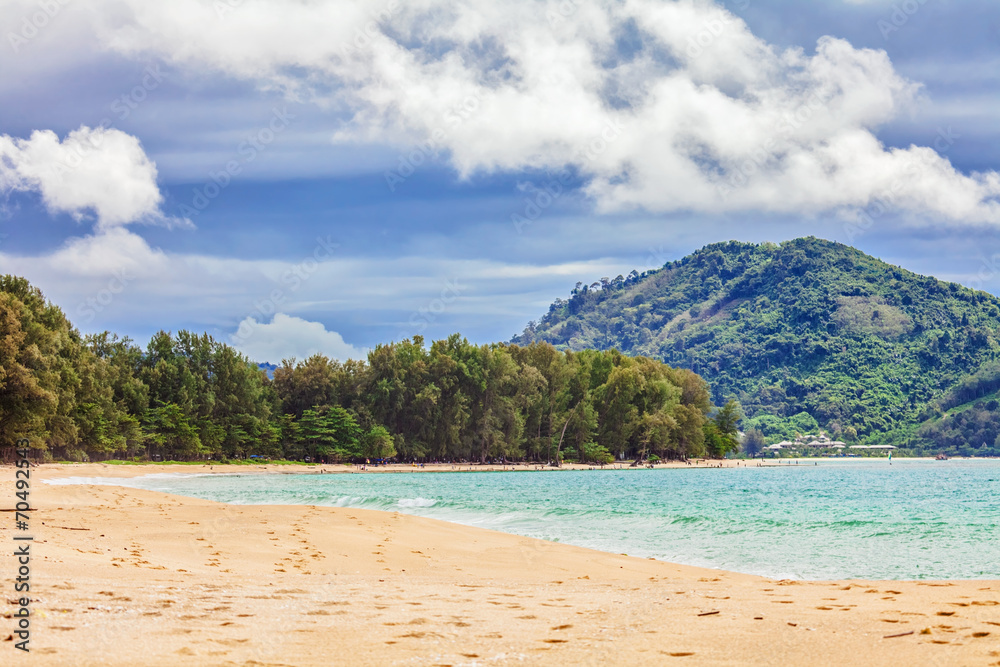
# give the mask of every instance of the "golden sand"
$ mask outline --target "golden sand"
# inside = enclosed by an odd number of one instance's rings
[[[69,476],[119,476],[208,470],[186,466],[123,467],[94,464],[32,468],[32,616],[30,654],[15,650],[11,640],[0,647],[0,664],[61,665],[1000,665],[1000,581],[902,582],[786,582],[616,555],[394,513],[307,506],[233,506],[122,487],[45,485],[41,480]],[[5,616],[15,611],[14,557],[2,558]],[[0,507],[14,506],[14,468],[0,469]],[[13,552],[14,513],[0,513],[0,535],[5,553]],[[0,637],[11,635],[15,620],[4,618]],[[251,472],[245,467],[214,467],[214,472]],[[273,466],[260,472],[289,471]]]

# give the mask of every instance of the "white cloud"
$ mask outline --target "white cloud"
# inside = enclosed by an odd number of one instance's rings
[[[240,323],[236,334],[231,337],[232,344],[254,361],[277,363],[284,359],[296,358],[302,360],[318,353],[338,360],[357,359],[366,359],[367,351],[348,344],[339,333],[327,330],[323,324],[278,312],[269,323],[258,322],[254,317],[248,317]]]
[[[66,212],[80,220],[87,213],[95,214],[98,228],[104,230],[132,222],[152,222],[168,224],[190,224],[186,221],[167,218],[159,209],[163,199],[158,187],[156,166],[146,155],[138,139],[117,129],[91,128],[82,126],[61,140],[50,130],[34,131],[27,140],[0,134],[0,192],[23,191],[37,191],[51,213]]]
[[[433,149],[447,154],[460,173],[574,166],[588,181],[588,190],[602,211],[637,208],[655,211],[757,211],[808,214],[856,209],[884,202],[918,220],[1000,223],[1000,179],[995,172],[964,175],[928,148],[887,149],[876,139],[876,129],[912,108],[920,87],[898,75],[884,50],[856,49],[843,40],[823,37],[812,55],[796,48],[782,51],[754,36],[742,20],[708,0],[633,0],[584,3],[561,0],[394,0],[375,4],[358,0],[300,3],[260,0],[229,4],[184,0],[164,4],[134,0],[88,0],[103,22],[98,29],[105,47],[131,56],[156,56],[199,71],[208,68],[318,104],[339,119],[346,108],[354,120],[330,129],[338,141],[433,142]],[[634,52],[623,56],[621,41],[634,43]]]
[[[44,259],[51,269],[72,274],[77,277],[101,277],[122,272],[129,276],[162,276],[167,272],[169,260],[162,251],[150,247],[143,238],[121,227],[113,227],[88,236],[71,238],[60,248]]]

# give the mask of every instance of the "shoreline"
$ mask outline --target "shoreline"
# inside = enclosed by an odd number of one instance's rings
[[[590,471],[642,471],[652,469],[647,466],[631,466],[625,463],[604,466],[583,464],[563,464],[562,468],[539,464],[457,464],[433,463],[412,465],[400,463],[368,467],[362,470],[358,464],[278,464],[272,463],[250,464],[188,463],[137,463],[115,464],[92,462],[88,463],[42,463],[32,468],[32,472],[45,471],[53,479],[72,476],[115,477],[128,478],[152,474],[359,474],[473,472],[541,472]],[[676,461],[655,464],[653,470],[674,470],[752,468],[786,468],[798,465],[817,464],[822,461],[842,463],[874,460],[889,463],[888,459],[862,458],[814,458],[801,458],[730,460],[692,459],[690,464]],[[895,462],[936,461],[933,457],[896,458]],[[990,458],[950,458],[949,461],[995,460]],[[1,464],[0,470],[13,470],[13,464]],[[68,474],[80,470],[94,474]]]
[[[391,512],[309,506],[229,505],[125,487],[43,484],[44,480],[68,477],[134,477],[152,473],[203,473],[197,466],[46,465],[31,470],[34,611],[31,664],[247,664],[510,664],[662,664],[690,656],[690,664],[849,664],[864,654],[866,664],[996,664],[1000,657],[1000,581],[787,581],[624,556]],[[14,468],[0,469],[0,494],[14,499]],[[245,466],[214,467],[213,474],[258,472]],[[12,545],[12,526],[0,524],[0,538]],[[2,650],[19,655],[8,641]]]

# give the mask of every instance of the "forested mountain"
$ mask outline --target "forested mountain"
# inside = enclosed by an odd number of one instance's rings
[[[935,422],[968,375],[979,372],[978,399],[998,388],[990,383],[1000,375],[994,363],[1000,350],[1000,298],[893,266],[845,245],[809,237],[776,244],[721,243],[710,245],[661,269],[577,286],[568,300],[557,300],[538,322],[531,322],[514,343],[546,341],[566,350],[617,348],[630,355],[645,355],[699,373],[710,383],[716,404],[736,397],[750,418],[744,425],[761,429],[772,441],[821,426],[842,439],[922,447],[959,446],[967,439],[973,448],[1000,452],[994,441],[999,431],[982,423],[984,419],[997,427],[996,402],[982,401],[978,410],[994,416],[979,415],[977,424],[946,441]]]
[[[616,351],[560,352],[547,343],[473,345],[457,334],[426,347],[422,338],[377,346],[364,361],[337,362],[321,355],[276,366],[256,363],[205,334],[159,332],[144,349],[110,333],[82,337],[58,308],[22,278],[3,275],[0,279],[0,459],[11,459],[15,443],[26,441],[40,459],[105,460],[110,458],[237,459],[257,455],[269,458],[314,459],[333,462],[383,458],[485,461],[491,459],[550,461],[569,459],[606,463],[621,457],[722,455],[737,448],[738,406],[712,407],[707,385],[696,374],[649,359],[625,356]]]

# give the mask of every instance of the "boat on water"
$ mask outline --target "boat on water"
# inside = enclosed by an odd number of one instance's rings
[[[935,460],[942,461],[948,460],[948,457],[943,453],[939,453],[935,458]]]

